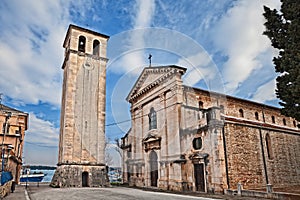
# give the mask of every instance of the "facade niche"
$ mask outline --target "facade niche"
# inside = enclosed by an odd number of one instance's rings
[[[273,154],[271,140],[270,136],[267,132],[266,137],[266,145],[267,151],[268,159],[273,159]]]
[[[84,36],[80,36],[79,39],[78,47],[78,51],[83,52],[85,52],[86,38]]]

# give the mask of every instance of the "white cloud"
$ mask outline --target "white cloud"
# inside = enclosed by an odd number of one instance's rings
[[[51,122],[40,118],[34,113],[29,113],[29,127],[25,135],[25,140],[24,151],[23,155],[25,159],[25,164],[53,165],[57,162],[58,150],[59,132],[59,128],[55,127],[55,125]]]
[[[149,27],[151,23],[152,18],[155,10],[155,1],[153,0],[136,0],[137,8],[136,19],[135,17],[134,24],[134,28],[142,28]]]
[[[270,40],[266,36],[262,35],[264,28],[263,5],[268,5],[272,7],[278,7],[280,2],[278,0],[274,1],[254,1],[242,0],[237,2],[235,6],[228,10],[228,11],[215,26],[213,33],[213,38],[216,48],[222,51],[228,58],[227,62],[224,65],[222,71],[224,77],[226,89],[228,93],[235,93],[236,89],[250,76],[252,72],[268,64],[269,65],[271,64],[271,60],[267,63],[262,62],[258,57],[268,51],[272,51]]]
[[[193,86],[199,82],[199,81],[203,80],[208,83],[211,80],[216,76],[217,70],[217,69],[209,55],[205,51],[201,51],[195,55],[190,56],[186,58],[179,59],[177,63],[177,65],[186,67],[187,69],[186,75],[184,76],[184,80],[185,84],[187,84],[191,86]]]
[[[37,117],[34,113],[30,113],[29,116],[29,128],[26,133],[25,141],[31,142],[32,143],[36,143],[41,145],[50,146],[57,146],[58,144],[59,132],[59,128],[55,127],[55,126],[52,122],[48,121],[42,119]]]
[[[125,48],[127,49],[126,53],[121,56],[119,62],[117,63],[121,63],[115,65],[121,65],[124,70],[123,72],[127,72],[132,70],[134,68],[140,67],[144,65],[145,65],[144,53],[144,49],[141,49],[144,45],[145,36],[143,32],[143,28],[148,27],[151,25],[151,21],[154,13],[155,7],[155,1],[153,0],[136,0],[136,4],[137,10],[134,17],[133,22],[133,29],[140,29],[140,31],[132,31],[124,34],[122,34],[127,36],[123,37],[122,38],[123,42],[121,43],[126,44]],[[119,67],[118,70],[120,69]]]
[[[256,90],[256,92],[253,97],[253,100],[260,102],[262,102],[274,100],[276,99],[275,91],[276,87],[276,81],[277,80],[273,79],[272,80],[261,86]]]
[[[0,37],[0,47],[1,51],[0,58],[0,92],[10,98],[10,103],[23,105],[28,111],[31,107],[26,107],[27,104],[35,104],[41,106],[41,116],[47,117],[47,112],[39,102],[50,104],[51,109],[59,109],[61,100],[62,71],[61,67],[63,60],[63,56],[64,50],[62,45],[70,19],[69,12],[70,2],[60,1],[61,0],[45,1],[24,0],[24,1],[11,0],[2,2],[0,6],[0,22],[1,26]],[[32,112],[30,113],[29,128],[25,135],[24,155],[26,164],[52,164],[57,162],[57,151],[59,130],[54,123],[42,119]],[[83,7],[82,2],[77,2],[73,7]]]
[[[2,5],[0,22],[5,29],[2,29],[0,35],[0,45],[1,51],[0,58],[1,62],[0,67],[0,88],[1,92],[17,101],[20,101],[25,104],[37,104],[40,102],[46,102],[58,107],[60,104],[61,73],[62,74],[61,66],[63,58],[63,51],[62,44],[68,24],[68,12],[65,11],[69,4],[62,4],[60,0],[47,2],[43,1],[26,0],[28,1],[7,1]]]

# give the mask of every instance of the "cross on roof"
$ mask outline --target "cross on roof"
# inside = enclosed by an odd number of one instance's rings
[[[148,58],[149,60],[149,67],[151,67],[151,61],[152,55],[150,53]]]

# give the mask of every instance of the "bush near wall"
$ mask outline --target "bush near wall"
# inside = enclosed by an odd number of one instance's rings
[[[8,182],[1,186],[0,187],[0,199],[2,199],[10,193],[11,189],[12,181],[8,181]]]

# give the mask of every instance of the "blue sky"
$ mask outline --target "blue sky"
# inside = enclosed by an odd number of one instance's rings
[[[25,138],[24,156],[25,164],[33,164],[56,165],[57,158],[62,78],[63,49],[62,44],[69,24],[74,24],[111,36],[108,45],[107,88],[106,134],[108,142],[123,136],[130,127],[129,105],[125,99],[142,69],[148,65],[148,54],[152,54],[152,65],[159,65],[176,64],[188,68],[183,82],[188,85],[208,89],[251,100],[271,105],[278,106],[275,94],[275,73],[271,58],[278,53],[271,46],[269,39],[261,33],[264,31],[263,5],[278,9],[280,5],[279,0],[129,0],[110,1],[106,0],[83,0],[73,1],[53,0],[49,1],[23,0],[3,0],[0,4],[0,61],[0,93],[4,94],[2,103],[30,114],[29,128]],[[126,121],[117,125],[112,124],[122,121]]]

